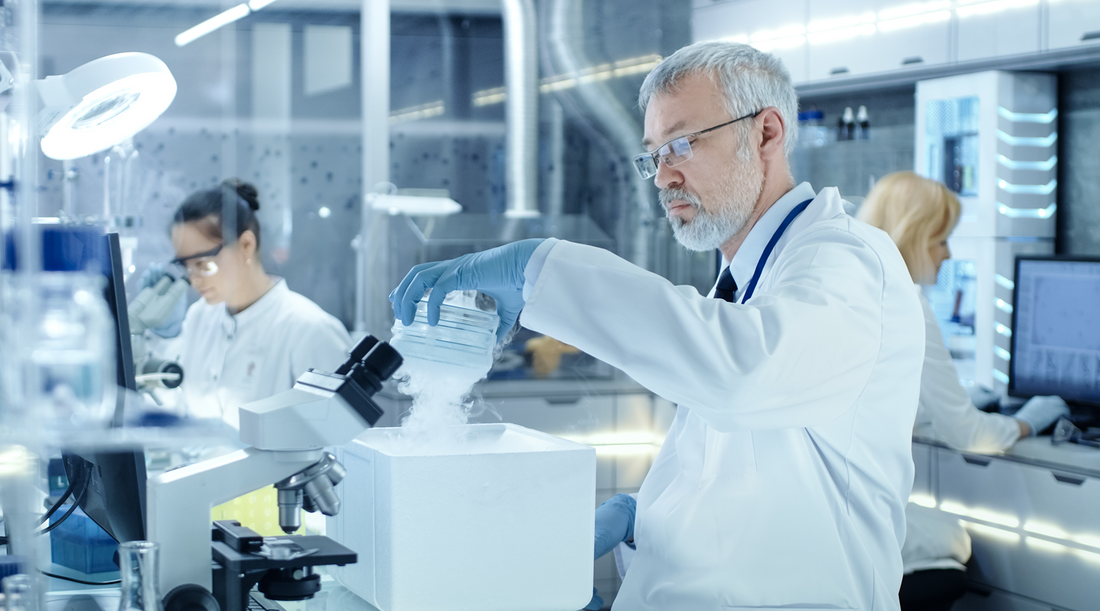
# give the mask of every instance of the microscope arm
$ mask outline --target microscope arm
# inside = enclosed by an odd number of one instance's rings
[[[212,507],[295,474],[318,462],[323,457],[323,450],[287,451],[276,452],[247,448],[229,454],[161,474],[149,480],[147,487],[147,538],[161,544],[160,587],[165,594],[178,585],[192,583],[212,590],[210,534]]]

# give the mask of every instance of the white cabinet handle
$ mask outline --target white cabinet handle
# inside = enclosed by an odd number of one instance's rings
[[[991,463],[991,459],[987,458],[983,458],[975,456],[963,455],[962,458],[966,463],[974,465],[983,467],[987,467]]]
[[[1081,486],[1085,482],[1085,478],[1083,477],[1061,474],[1052,471],[1052,474],[1057,481],[1076,486]]]
[[[1100,30],[1092,31],[1084,33],[1081,38],[1081,42],[1084,42],[1100,38]]]

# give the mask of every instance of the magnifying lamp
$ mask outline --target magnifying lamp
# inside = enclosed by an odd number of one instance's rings
[[[60,160],[74,159],[104,150],[134,135],[149,125],[167,109],[176,94],[177,85],[167,66],[159,59],[149,54],[132,52],[112,55],[94,60],[60,76],[50,76],[35,82],[45,107],[39,112],[38,120],[42,151],[48,157]]]

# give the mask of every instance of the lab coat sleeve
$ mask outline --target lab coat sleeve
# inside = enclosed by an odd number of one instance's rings
[[[941,330],[927,300],[920,296],[926,325],[925,340],[926,344],[924,365],[922,371],[917,422],[929,422],[937,438],[957,450],[977,452],[998,452],[1011,447],[1019,437],[1019,424],[1015,418],[999,414],[982,412],[973,405],[967,392],[960,384],[949,352],[944,343]]]
[[[291,352],[292,379],[295,379],[310,368],[331,372],[335,371],[346,359],[351,347],[351,339],[343,325],[336,318],[326,315],[313,320],[299,329],[298,338]]]
[[[679,287],[604,250],[562,241],[554,246],[536,282],[522,317],[523,325],[567,343],[619,368],[655,393],[690,409],[719,431],[813,426],[833,420],[852,407],[867,382],[879,352],[884,285],[883,266],[874,250],[855,235],[831,226],[796,234],[778,254],[766,288],[763,282],[747,305],[735,304],[702,296],[692,286]]]

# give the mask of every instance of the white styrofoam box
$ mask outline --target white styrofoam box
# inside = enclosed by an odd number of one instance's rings
[[[336,451],[348,473],[338,488],[342,501],[341,513],[328,519],[327,535],[359,553],[358,563],[334,571],[340,583],[382,611],[460,610],[503,611],[582,609],[592,595],[596,456],[593,448],[512,424],[465,424],[466,439],[462,443],[410,450],[399,440],[398,429],[374,428]],[[531,550],[518,561],[519,549]]]

